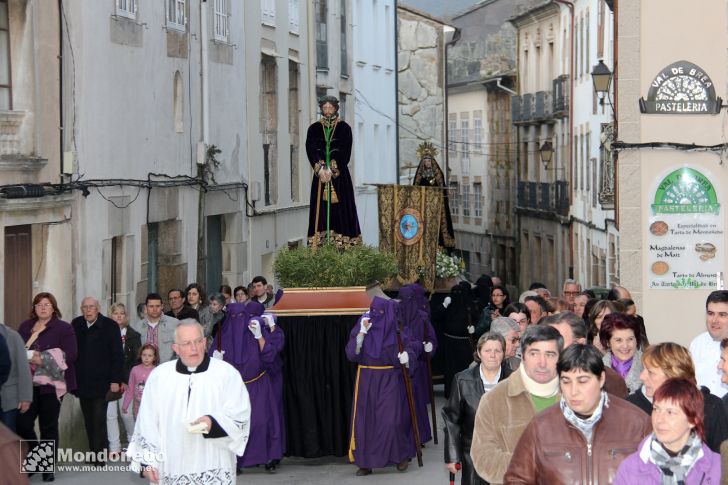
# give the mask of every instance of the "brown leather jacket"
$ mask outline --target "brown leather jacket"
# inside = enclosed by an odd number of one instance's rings
[[[651,420],[638,408],[627,401],[610,396],[601,418],[595,425],[592,436],[592,443],[588,444],[580,431],[566,420],[558,405],[549,408],[536,416],[526,428],[517,445],[504,479],[506,484],[524,484],[565,485],[578,484],[603,485],[612,483],[620,464],[627,456],[636,451],[641,440],[652,432]]]

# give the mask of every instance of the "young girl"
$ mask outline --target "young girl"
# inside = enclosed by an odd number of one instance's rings
[[[140,348],[140,359],[142,363],[133,367],[130,373],[128,385],[124,395],[122,410],[124,414],[127,414],[129,405],[133,399],[133,410],[134,418],[136,419],[144,389],[145,383],[153,369],[159,364],[159,356],[156,345],[146,344]]]

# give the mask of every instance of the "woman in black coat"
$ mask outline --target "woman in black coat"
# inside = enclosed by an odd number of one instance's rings
[[[452,473],[456,473],[456,463],[462,464],[462,485],[479,485],[488,484],[475,472],[470,454],[475,416],[481,397],[498,383],[509,376],[511,371],[504,361],[506,345],[504,338],[499,334],[488,332],[479,338],[474,357],[478,365],[457,373],[454,378],[448,403],[442,408],[442,415],[445,425],[444,431],[445,441],[444,450],[446,467]]]
[[[669,341],[648,347],[642,354],[643,369],[640,375],[643,385],[640,389],[629,395],[627,400],[651,415],[653,406],[652,399],[656,390],[669,378],[683,378],[696,383],[694,364],[687,348]],[[704,400],[704,419],[705,443],[713,452],[720,453],[720,444],[728,438],[728,416],[722,400],[711,393],[707,387],[700,387]]]

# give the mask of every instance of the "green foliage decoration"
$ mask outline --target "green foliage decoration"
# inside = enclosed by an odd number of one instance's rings
[[[376,248],[364,245],[358,245],[342,251],[338,249],[332,244],[325,244],[314,250],[310,247],[303,247],[290,250],[286,248],[278,252],[274,267],[274,273],[281,287],[286,288],[366,286],[379,282],[383,282],[397,274],[398,268],[395,258],[391,254],[379,252]]]

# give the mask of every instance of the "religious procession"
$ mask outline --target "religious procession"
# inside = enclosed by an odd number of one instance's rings
[[[271,475],[286,467],[286,457],[346,457],[356,478],[396,470],[393,480],[408,484],[407,469],[423,466],[423,449],[443,443],[439,468],[452,484],[522,483],[537,484],[616,483],[718,484],[721,479],[721,446],[728,437],[728,290],[713,291],[705,302],[707,331],[697,336],[688,349],[674,342],[650,343],[643,320],[627,288],[617,286],[600,295],[569,278],[555,294],[538,281],[512,301],[508,284],[495,275],[481,275],[473,284],[464,277],[457,259],[447,191],[435,146],[425,141],[418,149],[419,163],[411,186],[379,186],[381,252],[389,256],[395,272],[377,284],[361,287],[283,287],[274,294],[264,278],[205,297],[199,283],[168,291],[168,313],[159,294],[148,294],[133,324],[124,305],[112,305],[110,318],[101,314],[97,298],[84,298],[80,317],[64,323],[54,295],[40,292],[34,299],[30,317],[17,331],[1,326],[0,355],[5,443],[17,443],[14,432],[25,440],[22,447],[4,449],[5,464],[19,459],[30,473],[19,474],[11,483],[23,483],[30,478],[43,442],[57,442],[60,401],[67,392],[79,398],[90,449],[96,453],[87,463],[99,469],[123,459],[149,483],[233,483],[248,470],[261,468]],[[353,143],[350,126],[338,117],[339,101],[333,96],[320,98],[321,119],[309,126],[306,146],[312,174],[307,256],[316,259],[355,252],[362,242],[348,166]],[[55,481],[55,473],[43,471],[42,481]],[[121,449],[123,430],[128,447]]]

